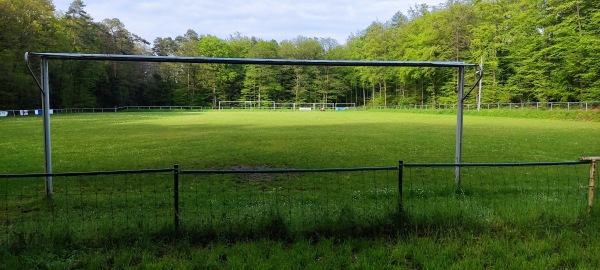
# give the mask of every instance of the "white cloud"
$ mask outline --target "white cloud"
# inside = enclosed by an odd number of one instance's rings
[[[200,34],[209,34],[224,38],[236,32],[264,39],[274,39],[279,41],[294,38],[300,35],[311,37],[331,37],[344,44],[348,36],[367,27],[374,21],[386,22],[398,11],[406,12],[410,7],[418,3],[433,5],[446,2],[442,0],[414,0],[410,1],[396,0],[308,0],[304,1],[282,0],[162,0],[142,0],[134,1],[112,0],[84,0],[85,9],[97,22],[107,18],[118,18],[124,23],[127,29],[151,42],[157,37],[174,37],[184,34],[189,28]],[[66,11],[72,0],[53,0],[58,10]]]

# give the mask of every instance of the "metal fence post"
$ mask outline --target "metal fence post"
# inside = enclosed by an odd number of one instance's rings
[[[46,58],[42,57],[41,61],[42,71],[42,94],[43,119],[44,141],[45,171],[46,175],[45,180],[45,185],[46,197],[51,198],[53,193],[52,172],[53,172],[52,159],[51,133],[50,126],[50,95],[49,72],[49,64]]]
[[[179,231],[180,224],[179,215],[179,166],[178,164],[174,164],[173,173],[174,179],[173,177],[174,191],[174,225],[175,231]]]
[[[589,191],[591,196],[589,200],[589,207],[588,211],[591,212],[591,209],[593,205],[594,187],[594,181],[596,169],[596,160],[593,160],[591,164],[590,165],[590,191]]]
[[[457,102],[458,109],[457,113],[456,136],[456,141],[455,145],[456,150],[455,155],[455,163],[460,165],[462,158],[463,130],[463,124],[464,116],[463,118],[464,102],[464,93],[465,71],[465,67],[459,67],[458,72],[458,104]],[[461,181],[461,169],[458,165],[455,169],[455,181],[456,185],[460,185]]]
[[[404,163],[401,159],[399,162],[398,171],[398,210],[397,208],[398,213],[402,213],[403,209],[403,179]]]

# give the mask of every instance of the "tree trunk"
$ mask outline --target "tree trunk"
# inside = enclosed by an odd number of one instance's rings
[[[581,38],[583,33],[582,32],[582,27],[580,11],[579,1],[577,1],[576,4],[577,20],[579,33],[579,37]],[[578,77],[579,77],[578,82],[579,80],[580,89],[583,89],[583,81],[581,72]]]
[[[379,97],[381,100],[382,96],[382,81],[380,80],[378,80],[379,92]]]
[[[424,83],[422,78],[421,80],[421,106],[425,105],[424,104]]]
[[[384,107],[387,107],[387,81],[384,80]]]
[[[495,69],[492,73],[492,77],[493,83],[492,81],[493,87],[492,85],[494,101],[498,101],[497,98],[497,72]]]
[[[258,107],[260,110],[261,102],[261,97],[262,87],[260,83],[259,82],[258,89]]]
[[[577,19],[579,34],[580,38],[582,35],[582,27],[580,11],[579,1],[577,1],[576,4]]]
[[[431,94],[432,100],[432,104],[435,105],[436,103],[436,86],[435,73],[435,69],[432,75],[432,96]]]
[[[362,84],[363,100],[363,106],[366,106],[366,93],[364,85],[364,81]]]
[[[296,104],[299,100],[299,93],[300,83],[300,79],[298,74],[296,74],[296,89],[295,98]]]
[[[217,103],[216,87],[217,86],[213,86],[213,107],[216,107]]]
[[[375,84],[372,84],[372,108],[376,107],[375,106]]]

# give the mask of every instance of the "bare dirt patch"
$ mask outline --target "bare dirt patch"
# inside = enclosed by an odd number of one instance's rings
[[[291,177],[293,173],[257,173],[251,172],[237,175],[237,178],[241,180],[252,181],[270,181],[282,179],[287,179]],[[247,166],[242,165],[238,166],[231,167],[231,170],[238,171],[266,171],[275,170],[290,169],[288,168],[275,168],[267,166]]]

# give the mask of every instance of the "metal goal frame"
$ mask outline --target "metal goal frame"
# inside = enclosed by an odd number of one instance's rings
[[[102,61],[141,62],[157,62],[180,63],[209,64],[266,65],[289,66],[342,66],[365,67],[419,67],[442,68],[458,68],[457,90],[458,94],[456,136],[455,164],[460,165],[462,156],[463,114],[465,95],[465,75],[467,67],[478,67],[479,82],[483,75],[482,65],[472,64],[461,62],[425,61],[378,61],[356,60],[313,60],[279,59],[237,58],[184,57],[172,56],[128,55],[93,54],[57,53],[25,52],[25,60],[29,68],[30,58],[39,58],[41,70],[41,85],[32,71],[31,74],[41,90],[43,113],[45,166],[46,182],[46,193],[48,197],[52,197],[52,153],[50,127],[50,99],[49,68],[48,61],[53,60]],[[455,183],[460,185],[460,166],[456,166],[455,173]]]

